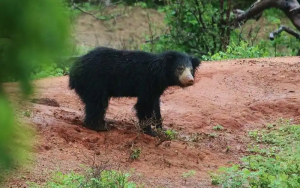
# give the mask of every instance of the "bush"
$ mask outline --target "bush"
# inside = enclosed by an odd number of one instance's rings
[[[202,56],[203,60],[221,60],[230,59],[247,58],[251,58],[268,57],[269,55],[269,51],[268,49],[264,47],[264,43],[262,43],[259,45],[254,46],[250,46],[247,42],[242,41],[238,44],[235,44],[233,41],[227,48],[225,52],[220,51],[212,55],[209,52],[209,55],[207,57],[206,55]]]
[[[226,3],[223,4],[218,1],[207,2],[202,0],[190,0],[186,1],[177,1],[179,2],[168,1],[168,5],[160,9],[166,13],[165,21],[169,29],[169,33],[160,37],[158,41],[156,41],[153,47],[154,51],[162,51],[168,49],[173,49],[189,53],[193,53],[198,56],[205,55],[209,53],[213,54],[221,50],[224,50],[229,43],[230,39],[231,31],[229,27],[231,17],[229,5],[228,7]],[[143,47],[145,49],[150,49],[149,44]]]
[[[165,21],[169,29],[168,33],[160,36],[154,41],[149,40],[153,37],[147,37],[148,43],[142,45],[142,50],[153,52],[160,52],[171,49],[191,53],[199,57],[203,57],[207,60],[212,59],[216,60],[238,58],[250,58],[295,55],[299,55],[299,51],[300,41],[287,34],[282,34],[276,37],[275,41],[270,41],[268,37],[258,41],[258,34],[262,34],[262,29],[260,25],[253,29],[251,25],[252,21],[248,21],[242,28],[231,28],[230,24],[233,18],[231,12],[233,6],[224,2],[223,6],[221,1],[213,1],[207,2],[202,0],[176,1],[176,2],[169,0],[167,5],[158,10],[166,13]],[[282,24],[281,17],[283,17],[283,13],[276,9],[265,10],[265,12],[262,19],[266,19],[275,30]],[[248,6],[249,2],[242,1],[238,1],[237,4],[241,5]]]

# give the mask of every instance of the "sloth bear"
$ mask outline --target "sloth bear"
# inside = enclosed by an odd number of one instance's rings
[[[85,105],[85,116],[84,123],[87,128],[98,131],[103,131],[107,130],[107,123],[104,119],[105,114],[111,97],[137,97],[137,102],[134,107],[139,120],[139,124],[145,133],[152,136],[157,136],[156,132],[151,127],[152,123],[156,125],[156,128],[162,128],[162,124],[160,108],[160,97],[169,86],[179,86],[183,88],[193,85],[194,83],[195,72],[201,63],[200,59],[175,51],[168,51],[158,54],[154,54],[141,51],[118,50],[106,47],[97,47],[86,54],[78,58],[70,68],[69,77],[69,88],[74,89],[77,94]],[[146,121],[151,119],[154,121]]]

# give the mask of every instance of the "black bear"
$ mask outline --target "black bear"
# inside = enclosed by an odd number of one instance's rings
[[[70,89],[75,89],[75,91],[85,105],[85,116],[84,123],[86,127],[93,130],[102,131],[107,130],[107,123],[104,119],[105,114],[111,97],[137,97],[137,102],[134,107],[142,129],[147,135],[156,136],[155,131],[150,127],[154,121],[157,128],[162,128],[162,124],[160,108],[160,97],[169,86],[179,86],[183,88],[194,84],[195,73],[201,62],[198,58],[190,56],[186,54],[174,51],[168,51],[158,54],[154,54],[141,51],[118,50],[106,47],[97,47],[86,54],[78,58],[70,69],[69,76],[69,85]],[[147,125],[149,119],[153,119],[152,123]]]

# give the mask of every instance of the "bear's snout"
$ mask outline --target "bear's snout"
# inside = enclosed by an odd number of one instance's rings
[[[194,79],[192,75],[188,75],[186,79],[187,86],[188,85],[193,85],[194,83]]]
[[[191,73],[191,69],[187,68],[186,68],[179,77],[179,80],[181,84],[185,86],[189,86],[194,84],[194,78],[192,74]]]

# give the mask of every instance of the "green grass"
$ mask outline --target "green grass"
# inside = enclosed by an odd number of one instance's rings
[[[35,68],[33,72],[31,72],[31,78],[32,80],[44,78],[49,77],[54,77],[61,76],[65,75],[69,73],[69,68],[73,62],[73,60],[69,60],[67,56],[66,58],[59,59],[55,61],[55,59],[50,65],[44,66],[42,66],[42,65]],[[86,53],[92,49],[92,47],[90,47],[83,45],[76,45],[73,50],[72,57],[74,56],[75,57],[86,54]]]
[[[213,129],[219,131],[224,129],[224,127],[220,125],[217,125],[213,127]]]
[[[172,140],[176,139],[178,134],[175,130],[169,129],[165,131],[165,133],[167,137],[168,140]]]
[[[77,188],[81,187],[88,188],[129,188],[142,187],[133,182],[128,180],[130,173],[124,173],[120,171],[108,170],[95,170],[89,169],[86,175],[72,172],[67,174],[64,174],[60,172],[56,173],[50,180],[43,185],[39,185],[33,182],[28,182],[29,188],[36,188],[40,187],[49,188]]]
[[[283,188],[300,188],[300,126],[292,124],[288,121],[281,119],[273,125],[268,125],[266,129],[250,131],[249,135],[253,142],[247,151],[251,154],[242,158],[240,164],[235,164],[230,167],[222,167],[215,173],[211,173],[212,183],[215,184],[221,185],[225,188],[227,187],[234,188],[258,187]]]
[[[185,184],[189,178],[193,177],[196,173],[196,171],[194,170],[190,170],[187,172],[182,174],[182,179],[184,180]]]

